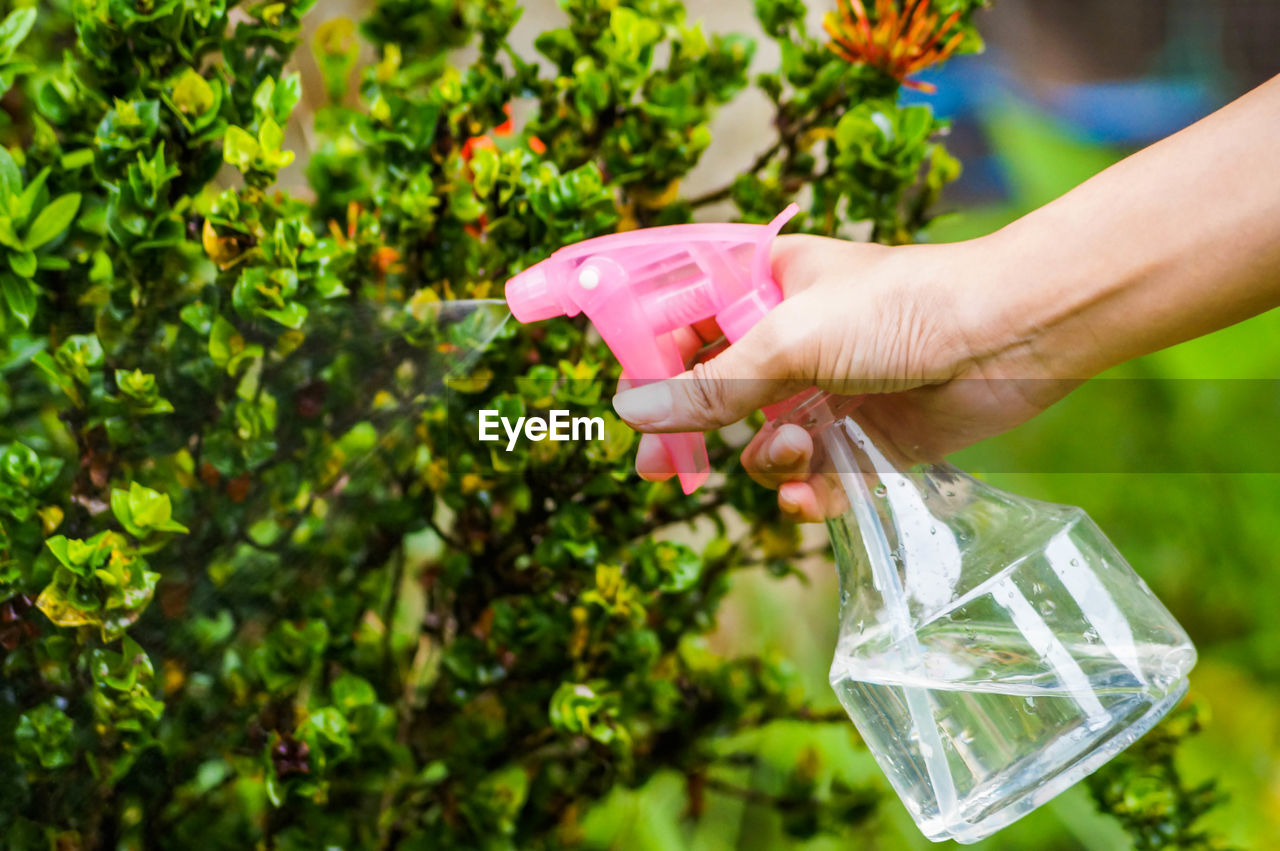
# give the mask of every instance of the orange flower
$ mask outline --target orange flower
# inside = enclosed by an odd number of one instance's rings
[[[375,250],[372,260],[372,264],[374,268],[379,282],[384,281],[389,273],[398,273],[403,272],[405,267],[400,261],[400,254],[396,249],[389,246],[380,246]]]
[[[497,145],[488,134],[469,138],[465,141],[461,149],[461,156],[464,162],[470,162],[473,157],[476,150],[484,148],[487,149],[496,149]]]
[[[463,144],[460,154],[464,162],[470,162],[476,150],[481,148],[496,149],[498,145],[490,135],[481,135],[468,138]],[[515,132],[515,127],[510,104],[505,107],[506,120],[501,124],[495,127],[492,132],[493,136],[502,137],[512,136]],[[540,155],[546,152],[546,145],[536,137],[530,137],[527,142],[531,150]]]
[[[495,135],[502,136],[507,136],[514,133],[514,123],[512,115],[512,107],[508,103],[504,108],[506,119],[503,123],[494,128]]]
[[[476,222],[464,225],[464,231],[473,238],[478,239],[483,237],[488,226],[488,218],[487,213],[482,213]]]
[[[874,22],[870,18],[861,0],[839,0],[839,12],[828,12],[824,18],[824,27],[832,39],[829,47],[848,62],[866,64],[890,75],[907,87],[927,92],[936,90],[932,85],[906,79],[909,75],[949,58],[963,41],[964,35],[959,24],[960,12],[955,12],[939,23],[939,14],[932,9],[930,0],[902,0],[902,8],[892,0],[876,0]]]

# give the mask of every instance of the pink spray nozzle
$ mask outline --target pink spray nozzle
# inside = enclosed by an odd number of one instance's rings
[[[731,224],[693,224],[651,228],[598,237],[563,248],[550,258],[513,277],[506,285],[507,302],[514,316],[523,323],[584,312],[624,368],[624,373],[635,385],[676,377],[684,371],[684,361],[672,331],[708,319],[715,319],[728,340],[734,343],[781,301],[782,292],[770,274],[769,253],[772,240],[798,209],[794,204],[767,225]],[[705,481],[710,471],[702,434],[660,434],[685,493],[691,493]]]
[[[519,322],[528,323],[552,318],[563,315],[567,312],[561,305],[553,288],[551,287],[543,264],[538,264],[512,277],[507,283],[505,289],[506,300],[512,313]]]

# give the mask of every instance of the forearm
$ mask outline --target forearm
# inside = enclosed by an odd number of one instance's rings
[[[1082,380],[1128,359],[1219,329],[1280,304],[1280,160],[1274,145],[1280,134],[1280,78],[1275,79],[1197,124],[1124,160],[1057,200],[977,244],[993,277],[990,290],[970,296],[971,312],[982,315],[970,345],[979,358],[1002,363],[1002,371]]]

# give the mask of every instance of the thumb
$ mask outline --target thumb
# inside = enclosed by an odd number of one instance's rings
[[[728,425],[765,406],[789,398],[813,382],[800,377],[804,371],[797,357],[804,325],[797,325],[797,316],[802,313],[795,301],[785,301],[736,342],[708,361],[698,364],[679,376],[628,390],[615,396],[613,404],[618,416],[641,432],[704,432]]]

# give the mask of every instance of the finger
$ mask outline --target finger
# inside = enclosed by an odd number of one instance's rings
[[[690,327],[684,327],[672,330],[672,336],[680,353],[683,363],[690,364],[707,342],[697,331]]]
[[[810,435],[800,426],[788,424],[778,428],[760,431],[742,453],[742,464],[753,480],[765,487],[775,490],[786,481],[802,481],[808,477],[813,451],[813,444]]]
[[[809,306],[791,302],[784,302],[738,341],[710,360],[696,365],[678,377],[632,389],[614,397],[614,407],[620,417],[639,430],[647,432],[704,432],[733,423],[759,408],[789,398],[813,382],[802,378],[797,365],[797,352],[805,339],[803,329],[813,321]]]
[[[817,494],[811,485],[806,482],[790,482],[782,485],[778,492],[778,500],[779,506],[785,516],[798,522],[815,523],[824,521]]]
[[[669,455],[658,436],[654,435],[642,435],[636,455],[635,465],[637,472],[643,480],[654,482],[666,481],[676,474],[675,470]]]

